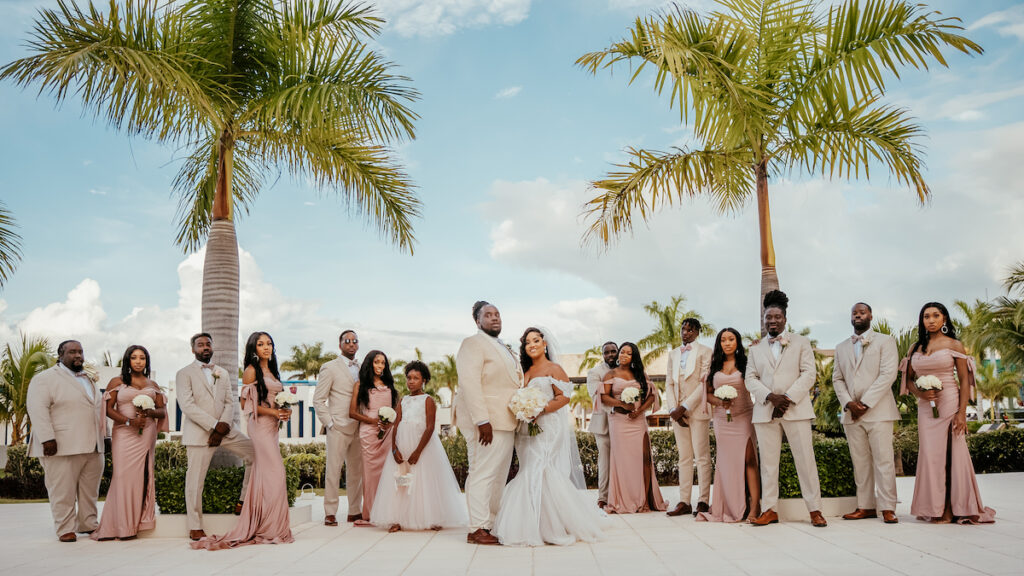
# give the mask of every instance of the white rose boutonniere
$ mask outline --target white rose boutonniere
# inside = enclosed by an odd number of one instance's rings
[[[783,336],[778,340],[781,346],[784,347],[788,346],[790,343],[789,339],[787,337]]]
[[[872,339],[868,336],[863,336],[861,339],[862,346],[866,347],[867,346],[872,342]]]

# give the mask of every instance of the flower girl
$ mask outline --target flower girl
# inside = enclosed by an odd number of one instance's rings
[[[377,490],[376,500],[371,512],[371,522],[377,526],[388,526],[389,533],[404,529],[418,530],[465,526],[468,522],[466,503],[441,443],[435,432],[436,403],[424,390],[424,386],[430,379],[429,368],[421,361],[412,361],[404,367],[410,394],[402,398],[400,419],[393,437],[392,456],[384,465]]]

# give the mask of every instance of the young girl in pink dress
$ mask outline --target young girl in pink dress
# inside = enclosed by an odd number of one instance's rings
[[[350,418],[359,421],[359,434],[363,466],[363,501],[362,518],[353,523],[357,526],[372,526],[370,519],[377,490],[384,464],[393,447],[393,430],[402,413],[397,392],[394,387],[394,381],[386,355],[378,350],[372,350],[366,356],[360,367],[358,390],[352,397],[350,408]],[[379,410],[385,406],[390,407],[398,414],[394,422],[382,422],[379,416]]]

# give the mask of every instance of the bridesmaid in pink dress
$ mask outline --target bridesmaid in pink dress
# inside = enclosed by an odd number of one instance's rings
[[[705,400],[714,407],[713,426],[716,442],[716,452],[712,502],[710,513],[697,513],[697,521],[730,522],[751,521],[759,516],[760,478],[752,419],[753,402],[743,380],[746,367],[746,356],[740,333],[732,328],[725,328],[717,335],[705,391]],[[738,396],[733,400],[723,400],[714,396],[714,390],[726,385],[734,387]]]
[[[255,544],[276,544],[293,542],[290,524],[286,477],[279,444],[279,425],[291,417],[291,408],[278,409],[274,398],[282,390],[273,339],[266,332],[255,332],[249,338],[246,345],[244,359],[243,385],[239,393],[242,410],[247,418],[247,432],[253,444],[255,454],[240,516],[234,528],[223,536],[205,537],[190,544],[193,549],[217,550]]]
[[[134,539],[140,530],[152,530],[155,526],[155,487],[153,455],[158,432],[167,431],[166,410],[166,399],[154,381],[150,380],[150,359],[148,351],[141,345],[128,346],[121,363],[122,375],[111,380],[104,395],[107,416],[112,420],[111,445],[113,472],[99,527],[90,535],[93,540]],[[148,410],[137,409],[133,402],[138,396],[148,396],[156,407]]]
[[[359,388],[357,394],[353,394],[350,409],[350,418],[360,421],[359,430],[360,445],[362,449],[363,475],[363,501],[362,518],[353,523],[357,526],[371,526],[371,513],[385,459],[394,451],[393,433],[394,427],[401,418],[401,407],[386,354],[378,350],[372,350],[367,355],[361,365],[359,376]],[[383,407],[389,407],[396,411],[397,416],[394,422],[382,423],[377,412]]]
[[[943,304],[932,302],[923,307],[919,316],[918,339],[902,366],[903,374],[902,393],[909,391],[917,397],[918,407],[919,451],[911,513],[920,519],[938,523],[994,523],[995,511],[983,505],[966,440],[966,407],[974,381],[974,362],[956,338],[955,329]],[[919,390],[915,380],[924,376],[936,376],[942,383],[942,390]],[[938,413],[937,418],[932,407],[932,401]]]
[[[667,510],[667,505],[663,498],[653,469],[652,454],[645,412],[656,402],[657,390],[648,383],[638,347],[629,341],[619,347],[618,366],[604,376],[604,389],[600,403],[613,409],[609,417],[610,450],[609,461],[609,488],[608,501],[604,509],[608,513],[632,513]],[[621,401],[622,392],[631,386],[641,390],[640,399],[635,404]]]

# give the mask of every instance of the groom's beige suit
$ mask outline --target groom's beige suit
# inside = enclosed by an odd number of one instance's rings
[[[518,359],[512,350],[498,339],[479,331],[476,335],[466,338],[462,343],[456,357],[459,386],[455,401],[456,422],[466,439],[469,469],[465,487],[469,514],[469,527],[471,532],[480,529],[491,529],[499,507],[504,486],[511,463],[515,432],[518,422],[508,408],[509,399],[523,383],[523,373]],[[488,445],[479,444],[478,426],[489,422],[493,431],[493,441]]]
[[[359,422],[349,417],[352,394],[357,386],[357,376],[353,375],[353,368],[358,373],[358,362],[342,356],[323,365],[319,374],[313,400],[316,415],[325,428],[327,453],[325,477],[324,503],[325,515],[330,516],[337,514],[339,502],[339,492],[342,464],[345,465],[346,490],[349,516],[360,515],[362,507],[362,460],[360,443],[358,434]]]
[[[600,396],[604,391],[603,378],[612,368],[602,360],[597,366],[588,371],[586,383],[588,392],[592,399],[593,410],[588,429],[595,438],[598,454],[598,501],[607,502],[608,497],[610,441],[607,410],[600,402]]]
[[[764,513],[777,505],[779,490],[778,478],[783,431],[793,456],[802,496],[809,511],[821,510],[820,488],[812,440],[811,422],[815,417],[809,392],[816,380],[816,368],[811,343],[806,337],[788,332],[779,335],[787,344],[778,341],[773,345],[767,336],[750,348],[744,383],[755,398],[752,417],[759,449],[762,487],[761,508]],[[788,396],[792,403],[788,410],[779,418],[773,418],[774,407],[766,398],[771,393]]]
[[[901,417],[891,389],[898,369],[898,351],[896,341],[890,336],[869,330],[855,339],[845,339],[836,346],[833,376],[833,384],[838,399],[844,410],[842,421],[850,449],[857,489],[858,509],[895,510],[897,500],[893,442],[893,422]],[[845,406],[852,401],[857,401],[869,407],[866,413],[855,421]]]
[[[684,427],[673,421],[672,426],[679,456],[678,465],[680,502],[690,504],[692,489],[694,464],[696,463],[699,488],[699,502],[710,503],[710,492],[712,477],[712,468],[710,454],[710,416],[705,399],[704,379],[709,370],[712,356],[712,349],[695,341],[689,345],[673,349],[668,356],[666,371],[666,408],[670,412],[681,405],[686,406],[686,418],[688,426]],[[685,351],[685,365],[682,361]]]

